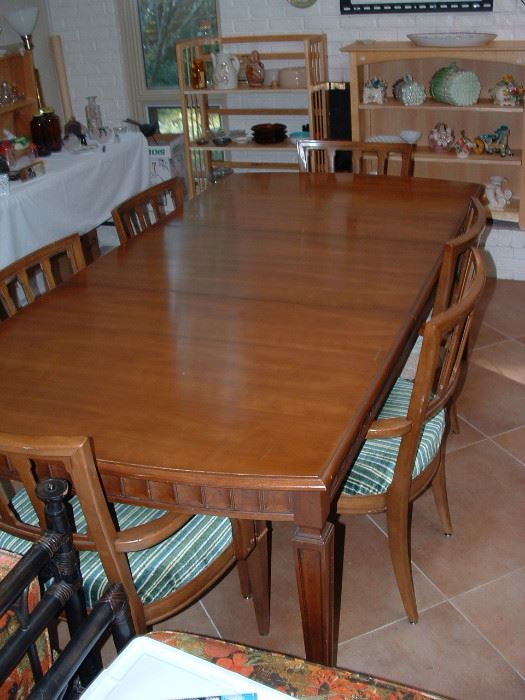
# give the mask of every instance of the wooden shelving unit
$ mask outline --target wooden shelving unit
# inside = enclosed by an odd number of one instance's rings
[[[525,41],[495,41],[485,46],[444,48],[438,47],[419,47],[409,42],[379,42],[369,45],[355,43],[340,49],[348,54],[350,67],[352,139],[363,140],[374,135],[398,135],[402,129],[417,129],[423,134],[416,148],[414,174],[418,176],[485,183],[491,175],[502,175],[508,178],[513,194],[513,200],[505,211],[490,211],[492,219],[516,222],[525,230],[525,170],[523,166],[523,154],[525,150],[525,114],[523,106],[503,107],[493,103],[489,91],[504,75],[511,74],[519,84],[525,84]],[[482,90],[479,102],[469,107],[461,107],[437,102],[431,99],[418,106],[406,106],[389,97],[383,105],[362,103],[363,86],[367,79],[377,76],[387,80],[389,95],[395,81],[407,73],[426,87],[435,71],[455,61],[461,69],[474,71],[480,79]],[[510,130],[509,143],[514,155],[503,157],[489,154],[471,155],[465,159],[458,158],[454,152],[437,154],[427,147],[427,134],[437,122],[445,122],[458,134],[463,130],[471,139],[482,133],[492,133],[499,125],[506,124]]]
[[[3,129],[7,129],[17,136],[25,136],[30,137],[30,122],[38,107],[34,71],[31,52],[20,53],[17,49],[0,56],[0,81],[7,81],[10,87],[14,84],[21,95],[25,98],[9,104],[0,105],[0,135],[3,139]]]
[[[245,120],[248,133],[250,125],[257,122],[286,122],[287,119],[309,123],[312,137],[325,137],[327,133],[326,86],[328,80],[326,35],[309,35],[247,36],[192,39],[177,43],[177,56],[185,148],[185,155],[189,195],[193,196],[208,188],[210,175],[215,167],[254,169],[297,169],[297,163],[285,162],[275,157],[279,153],[296,151],[295,145],[290,139],[277,144],[262,145],[251,141],[241,144],[232,142],[221,147],[210,142],[200,146],[195,141],[209,133],[212,119],[218,115],[225,130],[232,121]],[[287,66],[306,66],[306,88],[252,87],[241,84],[236,89],[220,90],[213,88],[191,89],[191,66],[195,58],[210,59],[205,50],[208,45],[218,45],[220,49],[239,57],[257,49],[266,68],[283,68]],[[224,160],[213,159],[218,152]],[[251,162],[250,153],[257,157]]]

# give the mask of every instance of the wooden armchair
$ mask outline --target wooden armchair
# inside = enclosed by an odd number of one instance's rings
[[[85,437],[49,438],[0,434],[0,455],[5,457],[9,477],[24,484],[9,503],[0,492],[0,548],[24,554],[31,540],[37,539],[46,527],[42,504],[34,494],[39,479],[51,476],[66,477],[73,487],[75,495],[71,501],[76,531],[73,537],[75,546],[80,550],[80,561],[87,606],[92,607],[110,584],[122,582],[127,595],[135,628],[141,634],[148,626],[172,616],[204,594],[237,560],[240,564],[241,588],[245,597],[252,592],[260,634],[266,634],[269,626],[269,596],[267,534],[264,523],[240,522],[217,516],[189,515],[121,503],[109,504],[106,498],[89,440]]]
[[[338,512],[356,514],[386,512],[389,547],[398,586],[409,620],[414,623],[418,618],[412,575],[409,546],[409,529],[412,502],[431,484],[444,532],[450,535],[452,531],[445,482],[446,407],[456,394],[461,376],[461,370],[474,310],[483,290],[485,278],[481,253],[473,247],[464,271],[465,284],[458,288],[457,294],[446,310],[433,314],[422,330],[423,343],[414,382],[398,379],[387,398],[376,421],[372,424],[360,453],[350,466],[338,503]]]
[[[127,199],[112,210],[112,216],[121,245],[151,227],[158,224],[163,224],[182,216],[184,197],[182,178],[176,177],[155,185]]]
[[[324,140],[302,139],[297,142],[297,147],[300,172],[335,172],[335,156],[338,151],[350,151],[352,155],[352,169],[354,173],[363,173],[387,175],[392,174],[391,169],[393,161],[390,157],[394,153],[397,157],[398,168],[395,173],[404,176],[412,175],[413,167],[412,154],[414,148],[412,144],[404,143],[373,143],[339,140]]]
[[[81,688],[87,686],[102,669],[99,646],[108,628],[112,628],[116,648],[119,652],[134,635],[124,590],[120,584],[113,586],[95,606],[92,615],[87,616],[77,553],[72,544],[71,527],[64,500],[68,487],[67,481],[58,479],[49,479],[38,483],[38,496],[42,499],[47,526],[46,534],[37,540],[23,557],[3,552],[1,556],[3,578],[0,582],[0,684],[2,697],[26,697],[35,684],[30,697],[60,698],[67,689],[69,699],[77,696]],[[57,615],[65,611],[71,640],[63,650],[51,649],[50,639],[56,638],[55,629],[47,629],[57,623]],[[44,593],[40,600],[40,585]]]
[[[447,309],[462,294],[467,281],[468,274],[472,271],[471,261],[472,249],[478,246],[486,226],[486,212],[480,201],[476,198],[472,198],[470,206],[459,234],[447,242],[444,247],[442,261],[433,305],[432,314],[437,314]],[[401,378],[413,380],[417,366],[422,340],[420,335],[401,373]],[[451,399],[449,407],[451,426],[454,432],[459,432],[459,426],[455,400]],[[465,351],[465,357],[468,353],[468,346]]]
[[[43,247],[32,253],[18,260],[0,271],[0,302],[4,316],[11,317],[22,307],[33,302],[37,297],[54,288],[69,277],[85,267],[85,261],[78,232]]]

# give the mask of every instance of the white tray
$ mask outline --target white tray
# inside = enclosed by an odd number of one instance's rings
[[[374,136],[370,136],[366,138],[366,142],[371,143],[406,143],[399,135],[376,135]]]
[[[133,639],[120,655],[95,679],[82,696],[83,700],[167,700],[183,698],[195,698],[246,693],[257,693],[257,700],[283,700],[289,696],[187,653],[147,637],[138,637]]]
[[[480,46],[488,44],[496,38],[497,34],[473,32],[469,33],[464,32],[448,33],[439,33],[408,34],[407,37],[413,43],[419,46],[438,47],[459,47]]]

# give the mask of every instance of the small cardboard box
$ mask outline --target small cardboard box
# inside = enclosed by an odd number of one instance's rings
[[[184,179],[184,188],[186,192],[186,178],[184,156],[184,149],[183,136],[179,134],[156,134],[148,139],[151,179],[153,185],[179,175]]]

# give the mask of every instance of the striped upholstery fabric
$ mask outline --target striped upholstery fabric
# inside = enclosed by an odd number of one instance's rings
[[[395,438],[367,440],[353,463],[343,488],[343,493],[349,495],[369,495],[385,493],[391,483],[401,441],[400,437]],[[412,474],[413,478],[421,473],[436,455],[440,446],[445,426],[445,416],[443,410],[426,423],[421,438]],[[413,386],[412,382],[398,378],[377,418],[388,418],[406,416]]]
[[[190,519],[179,531],[162,542],[146,550],[131,552],[127,555],[135,586],[142,602],[146,604],[161,598],[191,581],[229,546],[232,540],[231,525],[227,517],[197,515]],[[108,584],[98,553],[94,551],[79,552],[87,606],[91,608],[104,592]],[[114,509],[121,530],[153,521],[165,513],[161,510],[116,503]],[[27,493],[22,489],[13,497],[12,504],[21,520],[29,524],[38,525],[37,517]],[[30,547],[32,543],[0,531],[0,547],[9,551],[24,554]],[[76,527],[79,533],[86,533],[86,522],[77,498],[71,499]]]

